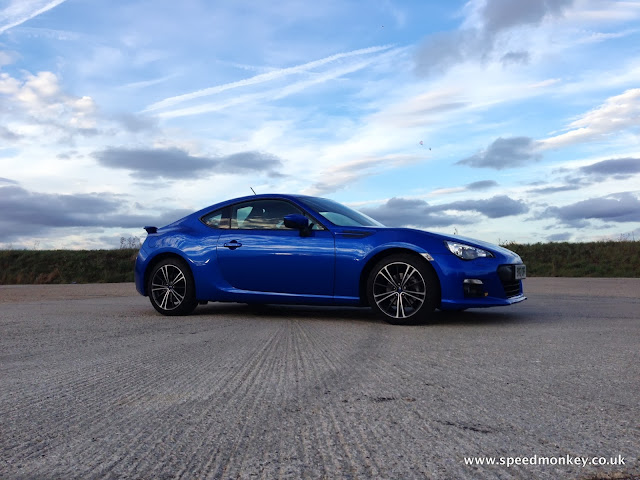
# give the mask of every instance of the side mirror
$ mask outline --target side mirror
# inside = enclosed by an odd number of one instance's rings
[[[311,236],[311,229],[314,225],[310,223],[308,218],[300,214],[290,214],[284,217],[284,223],[285,227],[299,230],[301,237],[307,237]]]
[[[284,224],[286,228],[296,229],[301,231],[309,227],[309,222],[308,218],[302,215],[298,214],[290,214],[284,217]]]

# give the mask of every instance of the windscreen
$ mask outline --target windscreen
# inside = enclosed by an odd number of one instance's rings
[[[321,215],[325,219],[337,226],[346,227],[350,226],[379,227],[383,227],[384,225],[368,216],[334,201],[327,199],[315,197],[305,197],[300,199]]]

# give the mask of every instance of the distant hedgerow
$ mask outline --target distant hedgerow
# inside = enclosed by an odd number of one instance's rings
[[[132,245],[140,245],[137,237],[121,238],[121,249],[80,251],[60,250],[10,250],[0,251],[0,284],[98,283],[133,282],[133,271],[138,248],[128,248]],[[521,244],[510,242],[501,245],[520,255],[527,267],[527,274],[531,277],[555,276],[560,277],[640,277],[640,241],[622,239],[618,241],[610,241],[583,243],[569,243],[565,242],[551,243]]]

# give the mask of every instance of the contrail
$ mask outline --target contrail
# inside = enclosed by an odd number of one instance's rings
[[[0,12],[0,34],[33,18],[65,2],[67,0],[53,0],[46,2],[42,7],[43,2],[40,0],[16,0]]]
[[[266,82],[282,78],[294,74],[306,71],[335,61],[343,58],[380,52],[389,49],[392,45],[372,47],[341,53],[303,64],[291,67],[275,70],[238,81],[212,87],[181,95],[170,97],[150,105],[144,111],[146,112],[170,107],[185,101],[215,94],[232,89]]]

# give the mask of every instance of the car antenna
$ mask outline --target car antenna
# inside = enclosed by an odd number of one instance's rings
[[[257,195],[255,191],[251,186],[250,188],[254,194],[255,195]]]

